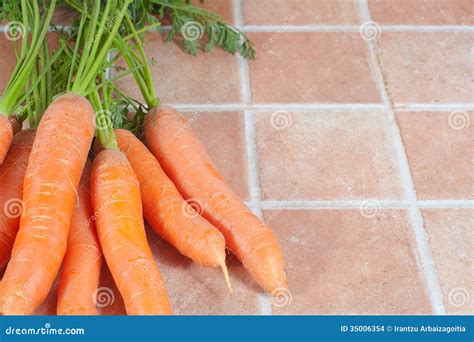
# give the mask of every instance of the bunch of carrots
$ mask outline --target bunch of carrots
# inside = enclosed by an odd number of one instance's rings
[[[226,183],[185,119],[173,108],[162,106],[155,93],[150,66],[144,47],[144,33],[159,26],[159,19],[171,16],[171,32],[180,30],[187,21],[197,21],[206,31],[207,47],[214,44],[232,53],[239,52],[245,57],[254,58],[253,46],[243,33],[223,23],[219,17],[183,0],[63,1],[80,15],[73,29],[68,32],[59,32],[58,48],[52,52],[46,37],[56,5],[56,0],[42,1],[21,0],[11,3],[5,12],[7,18],[19,18],[25,31],[17,48],[17,65],[0,100],[0,212],[0,270],[5,269],[0,284],[0,315],[30,315],[45,301],[55,279],[59,277],[57,315],[97,315],[96,296],[103,260],[107,263],[129,315],[162,315],[173,314],[166,288],[151,252],[145,233],[144,220],[158,234],[182,254],[202,266],[221,268],[230,291],[231,282],[226,265],[226,246],[237,257],[261,288],[270,293],[287,288],[284,259],[279,244],[270,228],[252,213]],[[115,87],[115,80],[131,74],[142,92],[145,104],[131,98]],[[120,59],[128,68],[110,77],[110,72],[123,70],[115,66]],[[190,53],[203,46],[194,44],[184,48]],[[19,124],[27,119],[30,128],[22,130]],[[190,201],[195,201],[203,207],[196,211]],[[137,113],[133,116],[127,114],[131,106]]]

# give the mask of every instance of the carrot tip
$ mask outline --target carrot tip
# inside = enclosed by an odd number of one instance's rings
[[[219,266],[221,267],[221,268],[223,272],[224,276],[226,282],[230,292],[233,293],[233,290],[231,285],[229,276],[227,267],[226,266],[225,262]]]

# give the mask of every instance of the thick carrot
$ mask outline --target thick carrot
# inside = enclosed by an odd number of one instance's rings
[[[90,196],[89,187],[92,164],[87,161],[78,190],[78,197],[74,208],[68,240],[67,249],[63,262],[58,291],[57,312],[58,315],[97,315],[96,299],[102,263],[102,254],[97,235]]]
[[[94,133],[94,111],[85,97],[69,93],[57,98],[48,108],[39,124],[26,171],[23,189],[23,202],[26,209],[20,220],[20,225],[13,249],[11,258],[3,278],[0,293],[0,314],[31,314],[45,299],[57,274],[66,250],[69,228],[76,197],[76,192]]]
[[[0,262],[0,270],[4,268],[9,258],[18,229],[19,225],[20,217],[24,208],[22,199],[23,183],[29,156],[33,143],[35,135],[35,131],[31,130],[24,130],[15,135],[13,139],[12,145],[3,163],[0,167]]]
[[[125,153],[139,181],[144,214],[146,219],[153,229],[157,233],[186,256],[201,265],[222,268],[230,290],[230,284],[225,259],[225,239],[221,232],[202,217],[183,198],[173,183],[165,173],[156,159],[143,143],[130,132],[122,129],[115,129],[117,142],[121,151]]]
[[[184,118],[172,108],[162,108],[154,110],[147,115],[145,127],[146,142],[152,152],[158,159],[162,167],[186,199],[193,198],[201,202],[203,209],[203,216],[221,230],[231,251],[238,257],[259,285],[268,292],[287,287],[284,259],[278,242],[271,229],[255,216],[229,187],[210,159],[205,150]]]
[[[11,123],[8,117],[5,115],[0,114],[0,165],[2,164],[6,156],[12,142],[13,136],[13,128]]]
[[[99,239],[106,261],[125,303],[127,314],[132,315],[166,315],[172,313],[171,305],[165,288],[146,238],[142,213],[139,183],[125,155],[117,149],[106,148],[95,157],[91,179],[91,189],[92,199]]]

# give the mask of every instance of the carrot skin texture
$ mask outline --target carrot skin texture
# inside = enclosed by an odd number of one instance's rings
[[[78,197],[73,212],[68,240],[67,250],[63,262],[58,291],[57,315],[98,315],[95,298],[97,292],[100,276],[102,261],[102,254],[100,245],[98,239],[94,220],[89,188],[92,165],[88,160],[85,167],[78,190]]]
[[[168,315],[172,313],[171,305],[160,274],[156,265],[146,237],[142,213],[139,183],[126,157],[122,152],[112,149],[104,149],[94,158],[91,186],[92,201],[95,214],[97,231],[104,256],[117,286],[124,300],[127,314],[132,315]]]
[[[66,250],[69,227],[76,199],[76,192],[94,133],[94,112],[87,98],[69,92],[53,101],[44,114],[37,130],[25,176],[23,188],[23,201],[25,210],[20,220],[20,225],[12,252],[12,256],[5,272],[0,291],[0,313],[6,315],[22,315],[31,314],[45,299],[57,274]]]
[[[11,145],[14,133],[13,132],[13,128],[11,123],[8,117],[4,115],[0,114],[0,165],[2,164]]]
[[[24,130],[14,136],[11,147],[3,163],[0,167],[0,262],[0,270],[4,268],[10,256],[15,238],[18,230],[21,214],[23,210],[22,194],[23,190],[23,183],[29,156],[35,136],[35,130]]]
[[[173,183],[165,173],[156,159],[143,143],[130,132],[125,130],[115,129],[117,140],[121,152],[125,153],[139,181],[145,218],[155,231],[184,255],[201,265],[215,267],[225,264],[225,239],[221,232],[197,213],[192,215],[193,209],[183,198]],[[187,215],[184,213],[192,213]]]
[[[231,251],[238,257],[257,283],[266,291],[270,292],[282,288],[287,288],[287,282],[284,259],[278,242],[271,229],[251,212],[225,182],[185,119],[173,109],[168,107],[162,107],[151,111],[147,116],[145,123],[145,135],[147,145],[156,157],[167,174],[173,181],[183,196],[188,199],[193,198],[201,202],[203,209],[203,216],[221,230]]]

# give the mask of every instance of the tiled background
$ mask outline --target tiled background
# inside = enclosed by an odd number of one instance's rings
[[[256,44],[257,60],[249,63],[219,51],[194,57],[185,54],[173,43],[164,44],[160,33],[148,34],[147,52],[157,61],[153,71],[157,91],[163,103],[173,105],[193,118],[193,125],[220,169],[236,192],[273,227],[281,243],[287,260],[291,294],[277,302],[261,293],[234,257],[229,262],[235,294],[228,294],[219,271],[196,266],[180,255],[150,231],[148,236],[178,314],[474,314],[473,224],[474,220],[474,3],[470,0],[258,0],[209,0],[207,6],[245,30]],[[123,305],[109,273],[105,271],[102,286],[113,288],[116,301],[102,310],[106,314],[123,313]],[[0,40],[0,65],[11,64],[8,42]],[[139,95],[129,80],[123,80],[120,85],[131,94]],[[52,299],[39,312],[54,312],[54,296],[52,292]]]

